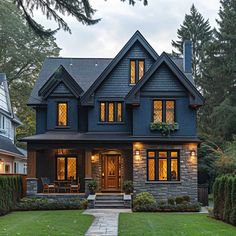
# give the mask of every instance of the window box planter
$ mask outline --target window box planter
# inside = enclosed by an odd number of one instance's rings
[[[167,136],[171,134],[173,132],[179,129],[179,124],[175,122],[176,123],[170,124],[169,124],[165,122],[152,122],[150,125],[150,130],[153,131],[160,131],[163,136]]]

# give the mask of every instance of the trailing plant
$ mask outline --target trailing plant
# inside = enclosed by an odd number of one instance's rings
[[[160,131],[163,136],[167,136],[171,134],[171,132],[173,132],[179,129],[179,127],[178,123],[174,122],[176,123],[171,124],[164,122],[152,122],[150,125],[150,130],[153,131]]]
[[[94,179],[90,181],[89,180],[88,187],[90,194],[95,194],[97,187],[97,181]]]
[[[125,193],[126,194],[130,194],[133,190],[133,182],[130,180],[126,180],[128,181],[124,181],[123,185],[123,189]]]

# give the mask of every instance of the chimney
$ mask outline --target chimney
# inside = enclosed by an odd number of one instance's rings
[[[183,44],[183,68],[185,73],[192,73],[192,41],[188,40],[185,40]]]

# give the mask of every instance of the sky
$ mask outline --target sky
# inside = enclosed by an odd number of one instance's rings
[[[220,5],[219,0],[148,0],[148,6],[143,6],[142,2],[138,2],[133,6],[128,5],[128,0],[124,3],[119,0],[90,0],[92,7],[97,10],[93,18],[101,18],[100,22],[92,26],[86,26],[81,24],[74,18],[67,16],[63,17],[69,25],[72,31],[72,35],[61,30],[56,34],[56,42],[61,49],[60,56],[65,57],[114,57],[129,39],[134,34],[136,30],[140,31],[156,51],[160,54],[164,51],[167,52],[172,52],[171,40],[177,40],[177,30],[183,22],[185,14],[189,13],[191,5],[194,3],[199,12],[203,15],[205,19],[209,19],[210,23],[212,27],[217,27],[215,19],[217,18]],[[39,11],[34,14],[36,20],[43,25],[52,29],[58,28],[54,21],[48,21]]]

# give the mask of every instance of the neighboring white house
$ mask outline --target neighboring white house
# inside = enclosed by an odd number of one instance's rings
[[[15,141],[16,127],[22,124],[19,120],[14,114],[12,110],[11,105],[8,87],[5,73],[0,73],[0,174],[27,174],[27,158],[24,152],[24,150],[17,148],[14,142]]]

